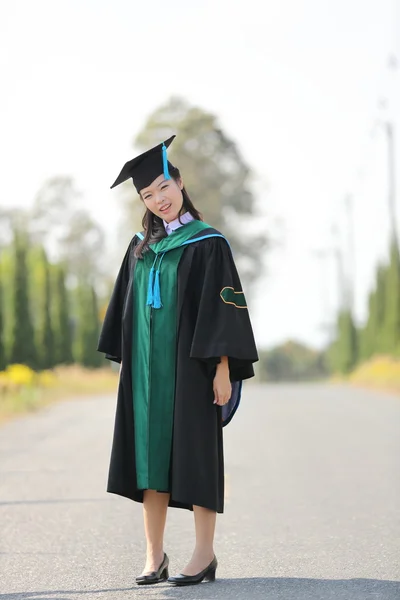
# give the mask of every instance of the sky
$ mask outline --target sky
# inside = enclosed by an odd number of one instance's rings
[[[400,56],[400,0],[201,0],[139,3],[127,0],[7,0],[0,2],[0,157],[1,171],[0,206],[29,206],[45,179],[57,175],[73,175],[87,208],[107,232],[110,251],[116,246],[118,221],[121,217],[116,191],[108,189],[125,162],[134,156],[133,139],[153,111],[174,95],[215,114],[228,137],[235,141],[254,174],[254,192],[262,216],[257,223],[274,241],[264,257],[265,267],[250,306],[257,343],[267,348],[291,338],[320,348],[329,340],[339,301],[338,281],[332,248],[340,243],[348,276],[353,285],[355,318],[360,325],[365,320],[368,294],[373,284],[376,264],[387,258],[389,238],[387,156],[387,140],[383,123],[389,120],[398,133],[400,121],[400,69],[388,68],[388,56]],[[348,217],[344,200],[350,196],[354,229],[354,254],[350,252]],[[125,249],[118,248],[114,253],[116,271]],[[396,176],[400,182],[399,151],[395,158]],[[339,232],[335,239],[330,231],[334,224]],[[245,236],[251,241],[251,231],[242,231]]]

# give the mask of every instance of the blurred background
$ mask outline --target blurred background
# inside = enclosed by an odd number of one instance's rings
[[[78,392],[116,385],[104,371],[104,357],[96,352],[98,334],[117,272],[131,237],[141,228],[142,206],[131,183],[109,190],[123,163],[175,132],[170,158],[181,170],[190,196],[209,223],[223,231],[231,242],[249,304],[260,356],[256,377],[269,381],[345,378],[400,388],[400,274],[397,187],[399,176],[398,134],[400,111],[400,0],[264,0],[202,0],[137,3],[126,0],[2,1],[0,5],[0,164],[0,383],[4,407],[17,388],[20,405],[35,405],[49,387]]]

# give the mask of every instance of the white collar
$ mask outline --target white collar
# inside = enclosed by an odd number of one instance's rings
[[[194,220],[194,218],[191,214],[190,212],[186,212],[181,216],[169,223],[163,220],[164,227],[167,234],[169,235],[182,226]]]

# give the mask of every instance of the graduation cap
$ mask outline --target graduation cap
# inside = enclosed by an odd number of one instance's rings
[[[158,177],[163,174],[166,179],[171,179],[168,168],[174,166],[167,160],[167,149],[170,145],[176,136],[174,135],[168,139],[124,164],[120,173],[110,189],[111,189],[131,178],[138,193],[144,188],[148,186]]]

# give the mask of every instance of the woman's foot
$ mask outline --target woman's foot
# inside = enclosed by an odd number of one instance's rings
[[[151,573],[155,572],[159,569],[161,565],[164,560],[165,555],[163,551],[155,554],[149,553],[146,557],[146,561],[145,566],[140,576],[148,575]]]
[[[138,585],[147,585],[156,584],[163,581],[167,580],[169,576],[168,565],[169,567],[169,560],[166,554],[164,552],[163,559],[159,562],[155,564],[154,557],[148,557],[143,574],[135,578]],[[152,565],[156,564],[157,566],[153,568]]]
[[[200,584],[203,580],[211,582],[215,581],[216,577],[216,571],[218,564],[216,557],[214,556],[212,561],[201,571],[193,575],[187,575],[181,574],[174,576],[168,578],[168,583],[175,586],[184,586],[195,585]]]
[[[205,569],[213,560],[215,555],[213,550],[203,551],[199,551],[195,550],[191,559],[189,562],[181,572],[182,575],[191,576],[196,575]]]

